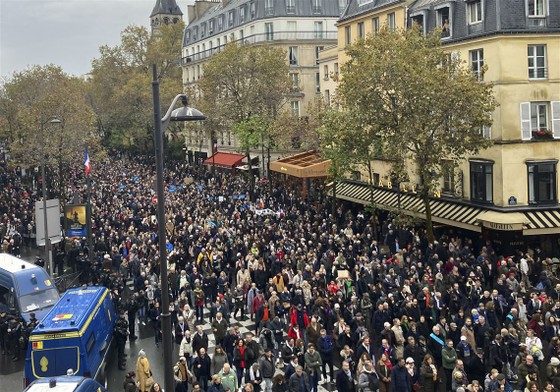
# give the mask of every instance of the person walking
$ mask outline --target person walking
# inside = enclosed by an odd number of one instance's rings
[[[136,364],[136,374],[138,378],[139,384],[138,388],[139,392],[150,392],[151,389],[154,383],[154,381],[149,361],[144,350],[140,350],[138,354],[138,358]]]
[[[288,382],[288,388],[289,392],[310,392],[311,388],[309,382],[309,377],[304,371],[302,366],[298,365],[294,374],[291,375]]]
[[[455,368],[457,359],[457,353],[453,347],[453,342],[451,339],[447,339],[446,344],[443,348],[441,352],[442,362],[442,366],[444,370],[445,376],[446,387],[446,391],[452,391],[452,383],[453,369]]]
[[[318,385],[321,373],[322,362],[320,354],[316,350],[314,344],[309,344],[308,349],[304,356],[305,365],[305,369],[309,377],[311,389],[312,392],[318,392]]]
[[[351,392],[356,392],[356,387],[354,377],[350,369],[350,362],[348,360],[343,361],[341,370],[337,373],[336,378],[336,387],[338,391]]]
[[[124,392],[137,392],[138,390],[137,381],[135,380],[136,374],[134,371],[131,371],[126,374],[124,382],[123,380],[123,386]]]
[[[194,374],[200,384],[202,389],[205,391],[208,389],[208,382],[211,377],[211,361],[206,353],[206,349],[200,348],[198,355],[194,360],[193,363]]]
[[[272,392],[272,379],[275,373],[275,366],[271,348],[267,347],[265,350],[264,355],[262,355],[259,361],[259,364],[264,383],[265,383],[265,389],[264,387],[265,392]]]

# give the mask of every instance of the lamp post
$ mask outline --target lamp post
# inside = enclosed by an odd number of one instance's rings
[[[40,125],[41,147],[41,165],[42,187],[42,197],[44,226],[45,246],[45,256],[44,256],[47,268],[47,272],[53,277],[54,272],[52,256],[52,252],[50,248],[50,240],[48,231],[47,210],[47,195],[46,180],[45,167],[46,163],[45,148],[45,139],[44,128],[46,124],[60,124],[63,122],[55,117],[51,117],[47,120],[41,120]]]
[[[196,109],[188,107],[188,97],[184,94],[180,94],[175,97],[170,106],[167,112],[162,119],[161,115],[159,89],[159,83],[157,75],[157,67],[154,63],[153,67],[153,79],[152,84],[154,119],[156,171],[157,208],[159,257],[161,276],[162,306],[162,336],[164,367],[164,389],[169,392],[174,391],[174,385],[172,355],[172,347],[171,318],[169,306],[169,296],[167,262],[165,212],[164,203],[165,199],[164,190],[163,163],[163,134],[167,128],[170,121],[185,122],[190,121],[201,121],[206,119],[206,116]],[[178,109],[172,110],[180,98],[184,107]]]

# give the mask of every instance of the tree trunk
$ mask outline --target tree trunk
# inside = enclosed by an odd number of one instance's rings
[[[252,171],[252,164],[251,160],[250,147],[247,147],[246,152],[247,157],[248,161],[248,173],[249,177],[250,193],[250,197],[251,201],[254,201],[254,190],[255,186],[254,177]]]
[[[422,191],[421,196],[422,197],[425,208],[426,222],[426,236],[429,242],[432,243],[435,241],[432,224],[431,208],[429,199],[428,194],[426,191]]]
[[[373,223],[374,239],[378,240],[377,236],[378,232],[376,214],[376,210],[374,199],[373,172],[371,162],[371,160],[368,160],[367,163],[369,180],[370,180],[368,185],[369,187],[370,199],[371,207],[371,211]]]

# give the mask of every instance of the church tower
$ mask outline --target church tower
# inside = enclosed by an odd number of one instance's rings
[[[151,29],[152,35],[157,35],[158,32],[161,25],[172,24],[177,23],[182,20],[183,13],[177,4],[175,0],[156,0],[156,3],[154,7],[150,16],[151,25]]]

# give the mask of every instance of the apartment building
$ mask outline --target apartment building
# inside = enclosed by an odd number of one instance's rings
[[[493,124],[491,128],[480,129],[484,136],[493,139],[495,145],[476,156],[468,157],[458,168],[446,174],[431,202],[434,222],[481,233],[482,238],[493,240],[507,250],[538,245],[548,250],[558,251],[560,247],[560,223],[558,163],[560,156],[560,3],[552,0],[521,0],[507,3],[500,0],[418,0],[401,8],[390,17],[392,7],[399,3],[367,0],[351,0],[338,25],[339,64],[345,61],[344,47],[369,32],[374,32],[381,22],[397,26],[403,22],[408,28],[417,22],[427,34],[437,27],[442,30],[441,37],[443,45],[451,52],[452,58],[465,61],[482,82],[494,83],[495,95],[500,105],[493,114]],[[369,204],[368,183],[374,182],[377,201],[388,208],[395,208],[397,204],[408,214],[423,217],[424,208],[414,191],[415,178],[406,186],[397,189],[388,186],[389,162],[374,162],[375,175],[371,180],[363,173],[360,181],[344,183],[339,189],[341,199]]]
[[[319,52],[325,47],[336,45],[337,39],[336,22],[347,0],[207,0],[199,0],[187,9],[187,25],[184,33],[182,51],[183,84],[185,89],[194,88],[203,74],[205,62],[230,42],[235,42],[250,45],[269,45],[284,49],[290,68],[290,76],[293,82],[292,92],[286,98],[293,115],[298,117],[305,116],[307,104],[320,94],[320,75],[318,63]],[[187,136],[186,146],[189,151],[201,151],[204,158],[204,151],[208,151],[211,142],[206,135]],[[234,136],[227,130],[217,137],[219,150],[235,150],[237,147]]]

